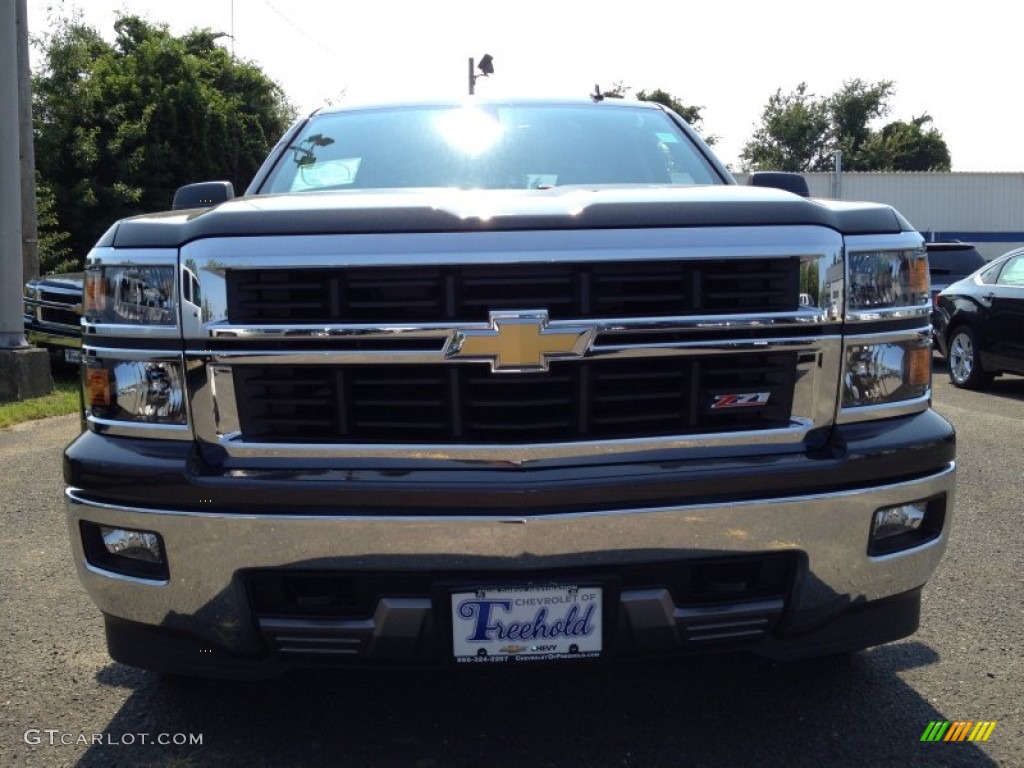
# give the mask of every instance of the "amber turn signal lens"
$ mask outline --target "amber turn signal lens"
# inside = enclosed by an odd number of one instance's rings
[[[107,407],[111,405],[110,377],[107,368],[89,367],[85,369],[85,391],[86,399],[90,406],[97,407]]]
[[[85,274],[84,289],[84,304],[83,311],[87,314],[101,312],[105,307],[105,293],[103,287],[103,276],[101,270],[87,270]]]
[[[923,255],[909,260],[909,287],[912,292],[916,294],[928,294],[930,286],[930,279],[927,258]]]
[[[908,356],[907,363],[908,368],[906,384],[910,386],[922,386],[927,387],[930,383],[932,350],[930,346],[910,348],[906,351]]]

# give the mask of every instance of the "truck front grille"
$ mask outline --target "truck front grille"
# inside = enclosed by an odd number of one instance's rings
[[[428,444],[487,443],[499,444],[556,442],[694,434],[783,427],[789,424],[797,363],[795,353],[724,356],[572,361],[553,362],[549,372],[528,374],[494,374],[482,365],[433,365],[234,366],[233,375],[241,430],[247,441],[288,443],[405,443]],[[712,408],[723,396],[760,394],[763,403],[748,407]]]
[[[783,312],[795,310],[799,303],[799,260],[762,258],[738,260],[700,260],[486,264],[475,265],[363,267],[343,269],[233,270],[226,272],[229,321],[240,324],[337,323],[384,324],[487,321],[490,311],[544,308],[553,319],[628,318]]]
[[[38,300],[32,299],[26,299],[26,311],[42,323],[57,326],[62,326],[69,330],[77,333],[80,329],[82,293],[65,290],[48,290],[44,289],[39,292]]]
[[[40,320],[45,323],[66,326],[71,329],[78,330],[80,326],[80,317],[74,310],[64,310],[49,308],[42,308],[40,311]]]

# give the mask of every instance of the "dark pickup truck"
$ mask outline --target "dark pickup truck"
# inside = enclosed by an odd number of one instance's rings
[[[34,345],[48,349],[53,363],[78,365],[80,361],[83,276],[80,272],[44,276],[28,281],[24,288],[24,327],[27,340]]]
[[[782,660],[843,653],[907,636],[918,626],[921,590],[944,552],[953,508],[955,442],[952,427],[931,409],[929,286],[922,237],[887,205],[812,200],[778,189],[739,186],[690,127],[660,105],[612,101],[479,101],[324,110],[298,122],[276,146],[242,198],[216,182],[182,191],[203,205],[114,223],[88,256],[84,311],[84,433],[65,451],[68,527],[81,580],[105,618],[110,655],[128,664],[194,675],[261,678],[300,665],[583,663],[645,653],[747,651]]]

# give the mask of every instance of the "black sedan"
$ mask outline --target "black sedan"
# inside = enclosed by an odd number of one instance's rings
[[[956,387],[980,388],[990,383],[994,376],[1003,373],[1024,374],[1024,247],[1003,255],[968,277],[949,285],[937,297],[937,311],[933,317],[935,336],[941,351],[948,359],[950,379]]]

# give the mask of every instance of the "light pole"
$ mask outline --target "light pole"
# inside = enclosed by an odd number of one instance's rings
[[[493,61],[493,57],[486,53],[481,59],[478,66],[481,72],[479,75],[475,73],[474,58],[470,57],[468,60],[468,79],[469,95],[474,95],[475,91],[475,83],[477,78],[489,76],[494,73]]]
[[[16,2],[0,2],[0,134],[4,139],[0,144],[0,402],[19,400],[43,394],[52,390],[48,353],[42,349],[30,348],[25,341],[22,312],[22,289],[24,278],[22,227],[21,174],[19,137],[20,124],[18,35],[27,35],[26,25],[17,23]]]

